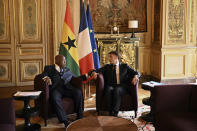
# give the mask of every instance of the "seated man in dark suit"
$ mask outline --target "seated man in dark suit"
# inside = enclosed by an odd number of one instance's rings
[[[67,120],[66,113],[63,108],[61,99],[63,98],[61,97],[68,97],[74,99],[75,109],[77,113],[77,119],[79,119],[83,117],[83,108],[82,110],[83,102],[83,98],[82,94],[81,89],[76,88],[72,87],[72,86],[70,83],[71,80],[73,75],[68,68],[65,67],[66,61],[64,56],[62,55],[57,55],[55,58],[55,63],[56,64],[52,65],[45,66],[44,71],[42,74],[43,76],[43,80],[50,85],[49,86],[50,101],[52,105],[52,106],[55,111],[58,118],[60,122],[62,122],[66,125],[64,126],[68,126],[70,122]]]
[[[108,105],[108,110],[110,115],[117,116],[120,107],[121,101],[121,96],[122,96],[129,93],[132,86],[130,85],[136,85],[137,82],[139,78],[139,76],[138,72],[137,72],[128,66],[127,64],[119,63],[119,55],[117,52],[113,51],[112,50],[109,54],[109,60],[110,64],[107,64],[103,66],[103,67],[92,72],[92,77],[93,75],[94,79],[97,79],[97,73],[102,73],[104,78],[104,95],[107,101]]]

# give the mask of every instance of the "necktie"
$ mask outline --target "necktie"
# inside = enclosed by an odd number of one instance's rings
[[[117,84],[116,69],[116,65],[113,65],[112,69],[113,67],[113,84]]]

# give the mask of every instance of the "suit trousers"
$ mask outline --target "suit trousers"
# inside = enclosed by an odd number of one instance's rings
[[[67,121],[67,118],[66,113],[63,108],[62,103],[62,98],[65,97],[71,98],[74,100],[75,110],[76,114],[77,112],[77,117],[80,118],[83,116],[83,98],[82,94],[81,89],[73,87],[70,87],[71,85],[70,86],[69,84],[69,88],[64,85],[59,86],[54,88],[53,89],[51,95],[51,101],[52,106],[55,111],[59,121],[62,122]]]
[[[129,91],[128,87],[124,87],[120,85],[121,86],[117,85],[119,86],[106,86],[105,89],[104,96],[107,101],[108,111],[111,112],[118,112],[120,108],[121,102],[121,97],[124,95],[128,94],[128,89]]]

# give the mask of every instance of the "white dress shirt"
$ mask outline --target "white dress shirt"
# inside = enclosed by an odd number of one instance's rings
[[[119,71],[119,61],[117,61],[116,66],[116,72],[117,84],[120,84]]]
[[[60,72],[60,68],[56,63],[55,65],[55,69],[59,72]]]

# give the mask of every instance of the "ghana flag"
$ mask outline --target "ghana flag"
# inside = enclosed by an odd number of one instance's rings
[[[75,37],[73,25],[71,13],[69,3],[69,1],[67,0],[67,4],[64,22],[62,33],[62,44],[61,42],[60,47],[59,54],[60,54],[64,55],[66,59],[66,65],[71,71],[71,72],[77,76],[81,75],[80,74],[79,63],[78,64],[79,59],[78,56],[78,52],[77,45]]]

